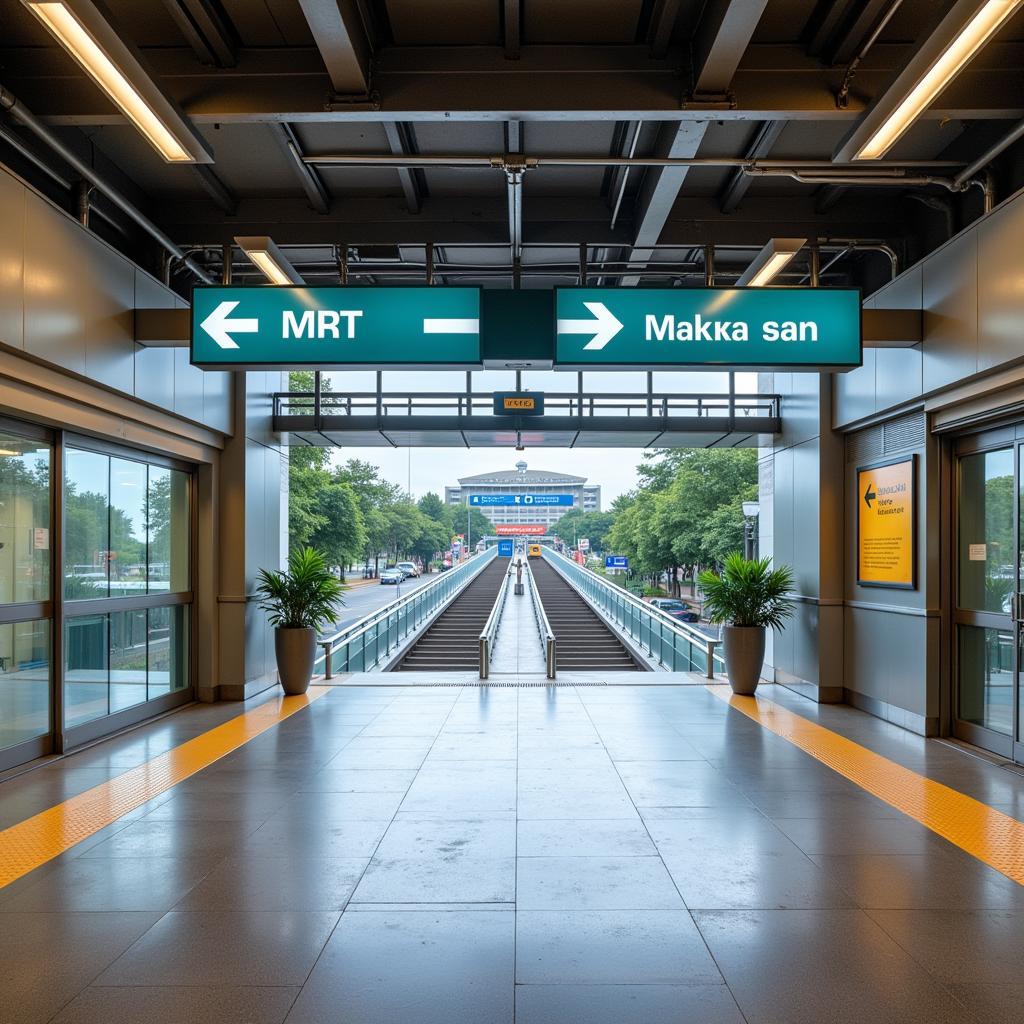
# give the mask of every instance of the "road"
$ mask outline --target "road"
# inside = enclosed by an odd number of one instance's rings
[[[344,598],[345,604],[332,630],[329,626],[321,635],[329,635],[355,622],[388,603],[415,590],[429,582],[437,579],[440,574],[434,573],[416,578],[407,579],[398,586],[392,585],[383,585],[377,582],[357,587],[346,592]]]

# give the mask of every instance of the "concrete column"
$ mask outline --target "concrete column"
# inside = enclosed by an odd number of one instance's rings
[[[823,703],[843,700],[843,608],[844,576],[843,517],[844,465],[842,437],[831,430],[832,381],[827,373],[779,373],[761,375],[761,390],[781,394],[783,431],[770,450],[763,450],[760,465],[760,496],[759,541],[761,554],[771,554],[775,563],[792,566],[796,578],[797,610],[786,629],[771,638],[764,676]]]

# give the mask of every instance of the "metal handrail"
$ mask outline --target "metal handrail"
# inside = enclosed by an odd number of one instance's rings
[[[479,638],[479,678],[487,679],[489,675],[489,666],[493,647],[500,625],[509,587],[511,582],[512,569],[511,564],[497,595],[493,606]]]
[[[724,661],[716,651],[721,641],[706,635],[639,599],[624,589],[546,547],[541,554],[557,572],[576,586],[580,593],[608,617],[669,671],[680,671],[680,658],[685,663],[684,671],[701,671],[710,679],[714,679],[715,663],[724,668]]]
[[[545,647],[546,678],[551,679],[556,678],[557,668],[557,639],[552,630],[537,589],[535,585],[535,581],[527,559],[524,564],[526,581],[530,589],[531,601],[534,612],[540,638]]]
[[[314,668],[322,663],[324,679],[331,679],[336,671],[364,671],[377,665],[431,613],[458,593],[497,555],[497,549],[492,547],[409,594],[387,604],[330,637],[317,641],[323,652],[315,659]],[[343,662],[339,665],[335,656],[344,653]]]

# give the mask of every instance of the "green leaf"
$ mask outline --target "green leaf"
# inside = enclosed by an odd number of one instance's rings
[[[725,558],[721,574],[709,569],[700,574],[699,581],[704,593],[704,608],[711,621],[739,626],[762,626],[780,629],[794,612],[794,602],[791,594],[794,584],[792,569],[785,566],[771,569],[771,557],[749,560],[735,551]]]
[[[344,585],[329,569],[323,554],[308,546],[295,549],[290,555],[288,568],[284,571],[260,569],[256,591],[260,602],[259,607],[267,613],[270,624],[276,627],[321,629],[334,621],[338,608],[344,604],[343,597]]]

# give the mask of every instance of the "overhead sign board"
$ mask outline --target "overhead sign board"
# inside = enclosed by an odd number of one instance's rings
[[[499,524],[494,525],[496,535],[501,536],[540,536],[546,533],[546,526],[542,524]]]
[[[608,569],[628,569],[629,565],[628,557],[621,555],[605,555],[605,567]]]
[[[543,394],[528,392],[498,392],[493,395],[494,404],[493,409],[495,415],[542,415],[544,410],[544,398]]]
[[[468,500],[470,506],[475,507],[500,506],[573,506],[573,495],[569,494],[470,494]]]
[[[916,585],[916,458],[912,457],[857,468],[858,541],[857,546],[857,581],[860,585],[913,590]]]
[[[480,367],[480,292],[476,287],[413,287],[197,286],[193,293],[191,324],[191,362],[199,367],[224,369],[381,366],[413,368]]]
[[[556,290],[556,340],[555,365],[559,368],[627,368],[661,366],[727,366],[731,368],[853,368],[862,363],[861,296],[858,289],[822,288],[702,288],[694,289],[560,288]]]
[[[502,540],[498,542],[498,557],[512,557],[513,553],[514,541],[510,540]]]

